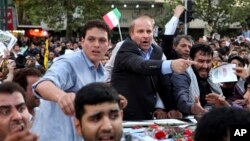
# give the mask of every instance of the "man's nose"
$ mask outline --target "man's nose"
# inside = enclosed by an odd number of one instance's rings
[[[98,40],[95,40],[94,42],[94,46],[97,47],[99,47],[100,44]]]
[[[17,120],[22,119],[22,115],[17,109],[13,109],[12,112],[12,118],[13,120]]]
[[[101,126],[102,130],[109,131],[112,129],[112,123],[109,117],[104,117],[103,119],[102,128]]]
[[[185,50],[186,52],[190,52],[190,48],[187,46],[186,45]]]
[[[202,67],[203,65],[203,68],[208,68],[209,64],[210,63],[204,62],[206,63],[203,63]]]

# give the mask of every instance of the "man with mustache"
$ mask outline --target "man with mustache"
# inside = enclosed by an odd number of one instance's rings
[[[141,16],[133,20],[129,30],[129,37],[124,41],[115,58],[114,66],[111,78],[111,83],[114,88],[120,93],[128,99],[128,107],[124,111],[124,120],[142,120],[153,119],[153,113],[158,103],[156,103],[158,95],[163,100],[165,100],[164,96],[166,96],[167,92],[162,90],[164,86],[162,82],[165,74],[168,74],[173,72],[180,73],[184,72],[190,65],[196,63],[189,60],[180,59],[174,60],[162,60],[163,53],[161,48],[154,44],[152,44],[153,38],[153,26],[152,19],[147,16]],[[162,103],[167,104],[167,101]],[[164,104],[165,108],[168,106]]]
[[[29,141],[36,141],[38,140],[38,136],[34,134],[29,131],[31,124],[30,119],[30,115],[26,106],[24,97],[25,93],[23,89],[17,84],[12,82],[6,82],[1,84],[0,85],[0,136],[0,141],[18,141],[22,140]]]
[[[188,115],[186,114],[200,115],[206,112],[208,110],[203,107],[208,106],[208,104],[205,98],[207,94],[213,93],[218,95],[222,95],[223,94],[219,84],[213,84],[209,77],[209,72],[212,66],[212,61],[213,53],[212,49],[208,46],[204,44],[196,44],[191,48],[190,53],[190,58],[197,63],[188,68],[186,72],[182,74],[173,74],[171,78],[171,82],[173,87],[173,94],[175,98],[177,105],[177,107],[182,113]]]

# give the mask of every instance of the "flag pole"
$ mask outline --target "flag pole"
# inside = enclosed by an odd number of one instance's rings
[[[49,38],[48,36],[45,42],[45,48],[44,61],[44,66],[47,71],[48,68],[48,61],[49,51],[48,47],[49,49]]]
[[[122,37],[120,26],[119,20],[118,22],[118,27],[120,36],[121,42],[123,40]]]

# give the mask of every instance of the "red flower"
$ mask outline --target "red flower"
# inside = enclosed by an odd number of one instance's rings
[[[157,131],[155,134],[155,138],[158,139],[164,139],[165,138],[167,134],[163,131]]]
[[[193,139],[191,137],[187,137],[187,141],[193,141]]]
[[[187,129],[184,129],[183,135],[189,137],[192,135],[192,131],[191,130],[186,128]]]

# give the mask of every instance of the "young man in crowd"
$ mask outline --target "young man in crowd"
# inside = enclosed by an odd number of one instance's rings
[[[227,102],[232,105],[232,104],[236,102],[237,103],[241,105],[243,105],[243,102],[242,104],[244,98],[243,97],[245,91],[244,86],[244,81],[238,78],[238,81],[234,82],[230,82],[222,83],[221,86],[223,93]],[[238,67],[244,68],[245,64],[244,59],[237,55],[231,55],[230,57],[229,55],[228,63],[235,64],[237,68]]]
[[[79,90],[76,94],[75,103],[74,103],[76,113],[75,124],[76,129],[78,133],[82,136],[85,141],[109,140],[120,141],[122,136],[122,118],[123,114],[120,103],[120,100],[118,96],[118,92],[113,88],[108,85],[107,83],[92,83],[85,86]]]
[[[73,53],[59,57],[47,71],[43,78],[33,85],[34,89],[41,98],[45,99],[40,105],[40,109],[38,113],[36,113],[35,119],[32,128],[33,131],[39,134],[40,138],[40,141],[81,141],[82,139],[76,132],[74,127],[73,120],[73,116],[75,112],[74,105],[75,93],[82,87],[87,84],[95,82],[100,82],[104,81],[104,69],[100,62],[103,57],[107,51],[110,44],[110,31],[107,25],[103,21],[99,20],[92,20],[85,23],[83,30],[83,36],[81,41],[81,45],[83,49]]]

